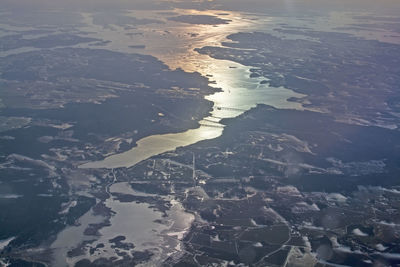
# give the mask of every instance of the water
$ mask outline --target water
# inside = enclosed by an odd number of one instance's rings
[[[87,213],[80,217],[78,222],[79,226],[70,226],[66,228],[58,234],[56,240],[51,244],[51,248],[53,251],[53,259],[52,266],[61,267],[69,266],[74,265],[70,262],[70,258],[67,257],[67,252],[74,248],[75,248],[84,241],[93,239],[96,237],[84,235],[84,230],[88,228],[90,224],[94,224],[103,222],[104,217],[100,216],[94,216],[92,210],[89,210]]]
[[[124,243],[133,243],[135,251],[141,251],[150,250],[154,255],[151,260],[154,263],[161,262],[174,253],[180,251],[180,240],[189,228],[195,216],[186,212],[180,203],[172,199],[165,197],[172,205],[170,209],[166,212],[166,216],[162,213],[150,207],[150,204],[145,203],[127,202],[121,202],[111,197],[104,203],[116,213],[110,219],[110,225],[101,229],[100,232],[101,237],[90,246],[94,247],[99,244],[104,244],[104,248],[92,255],[86,255],[90,258],[94,259],[98,257],[109,257],[116,256],[116,250],[109,241],[118,236],[125,236]],[[134,191],[127,182],[116,183],[110,186],[110,194],[115,193],[135,195],[141,195],[145,193]],[[126,251],[129,255],[130,249],[117,248],[118,251]]]
[[[262,23],[268,23],[264,21],[246,20],[234,12],[225,18],[232,20],[230,24],[217,26],[209,25],[192,25],[166,21],[166,25],[147,25],[140,28],[143,33],[142,37],[135,41],[146,46],[145,51],[141,51],[159,58],[172,69],[180,68],[188,72],[197,72],[204,76],[212,77],[210,86],[223,89],[222,91],[205,97],[215,104],[211,116],[203,119],[198,123],[208,125],[178,133],[148,136],[138,141],[136,146],[126,152],[110,156],[102,160],[83,164],[80,168],[111,168],[130,167],[150,157],[204,140],[218,138],[223,132],[223,125],[219,121],[224,118],[233,118],[254,107],[258,104],[266,104],[276,108],[295,109],[303,109],[300,103],[286,101],[291,97],[300,98],[305,96],[285,88],[273,88],[260,83],[265,78],[250,78],[250,67],[229,61],[216,59],[197,53],[192,49],[207,46],[220,46],[222,41],[226,41],[227,34],[256,29]],[[123,29],[110,30],[91,24],[90,16],[86,14],[86,21],[90,26],[87,30],[96,32],[96,37],[109,38],[114,39],[107,48],[118,51],[131,52],[133,50],[123,47],[131,45],[132,40],[128,41]],[[222,11],[185,11],[185,13],[214,15]],[[157,12],[148,12],[132,14],[137,17],[142,16],[150,18]],[[188,37],[190,32],[199,34],[194,38]],[[224,107],[236,109],[232,110],[223,109]],[[209,127],[210,123],[216,127]],[[116,38],[122,34],[121,39]]]
[[[101,161],[89,162],[80,166],[80,168],[106,168],[111,169],[123,167],[130,167],[150,157],[204,140],[216,138],[222,135],[224,126],[220,119],[236,117],[259,104],[266,104],[277,108],[294,109],[302,109],[301,104],[287,101],[291,97],[300,98],[304,96],[284,88],[272,88],[265,84],[261,84],[262,78],[250,78],[250,68],[234,62],[215,59],[197,53],[192,49],[207,46],[219,46],[228,34],[243,31],[252,31],[267,21],[246,20],[236,13],[232,13],[226,18],[233,21],[229,24],[216,27],[209,25],[193,25],[167,21],[163,24],[141,26],[134,30],[144,33],[136,36],[134,40],[126,35],[130,30],[115,26],[116,30],[105,29],[92,23],[91,14],[84,14],[87,26],[81,30],[94,33],[89,36],[113,41],[102,48],[123,52],[133,52],[149,54],[158,58],[172,69],[180,68],[187,72],[197,72],[204,76],[210,77],[210,85],[223,91],[205,97],[214,103],[214,108],[210,116],[199,121],[200,124],[212,125],[215,127],[202,126],[179,133],[174,133],[148,136],[137,141],[137,145],[128,151],[110,156]],[[134,243],[136,250],[151,250],[154,254],[148,266],[155,266],[169,256],[182,249],[180,240],[190,227],[194,219],[193,215],[186,212],[182,205],[170,196],[165,199],[172,204],[165,218],[162,213],[149,207],[149,204],[131,202],[127,203],[121,202],[114,198],[112,194],[118,193],[134,195],[142,194],[134,190],[126,183],[115,183],[110,185],[109,191],[111,196],[104,203],[116,213],[110,218],[110,225],[99,230],[101,236],[90,246],[94,247],[98,244],[105,244],[104,248],[95,255],[85,255],[89,258],[106,257],[116,256],[115,250],[108,241],[120,235],[125,236],[124,242]],[[132,15],[139,18],[142,16],[147,18],[160,17],[157,11],[140,12]],[[208,12],[176,10],[176,12],[210,14],[223,13],[220,11]],[[146,49],[134,50],[129,45],[145,45]],[[194,32],[198,34],[195,38],[188,36]]]

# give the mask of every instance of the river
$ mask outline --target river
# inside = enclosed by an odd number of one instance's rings
[[[197,72],[206,77],[210,77],[210,86],[223,90],[205,97],[214,103],[214,108],[210,116],[199,121],[200,127],[195,129],[190,129],[184,132],[149,136],[138,141],[136,146],[125,152],[109,156],[102,160],[87,163],[80,166],[80,168],[111,168],[130,167],[153,156],[204,140],[216,138],[222,134],[224,125],[220,123],[221,119],[235,117],[259,104],[264,104],[283,109],[302,109],[301,103],[287,101],[290,97],[300,98],[305,96],[288,89],[269,87],[268,83],[260,83],[266,78],[250,78],[250,67],[230,61],[216,59],[198,53],[193,49],[208,46],[221,46],[221,42],[228,41],[226,37],[230,34],[245,31],[253,31],[269,24],[267,18],[260,18],[256,19],[251,16],[244,17],[239,13],[229,12],[229,14],[224,14],[223,18],[231,20],[229,24],[215,25],[195,25],[165,20],[165,24],[151,24],[139,27],[142,32],[139,37],[135,37],[135,44],[139,43],[145,46],[145,49],[133,49],[138,53],[145,53],[156,57],[165,63],[169,68],[174,69],[180,68],[187,72]],[[133,52],[130,46],[132,42],[127,36],[125,28],[109,29],[94,24],[90,14],[84,14],[86,19],[87,31],[95,32],[94,37],[113,41],[104,48],[116,51]],[[226,12],[216,11],[174,10],[179,14],[202,15],[217,15]],[[160,18],[162,13],[155,11],[131,12],[133,17]],[[196,33],[194,38],[192,33]]]
[[[92,14],[83,13],[86,26],[80,30],[90,32],[89,36],[111,41],[101,48],[119,52],[149,54],[164,62],[171,69],[180,68],[187,72],[197,72],[210,79],[210,86],[221,89],[206,97],[215,104],[210,116],[200,120],[198,128],[182,132],[149,136],[137,141],[136,146],[123,153],[113,155],[99,161],[89,162],[79,167],[84,169],[99,168],[114,169],[124,167],[128,168],[155,155],[174,150],[178,147],[187,146],[205,140],[220,137],[225,126],[220,121],[225,118],[233,118],[254,107],[258,104],[266,104],[277,108],[302,109],[301,104],[287,101],[288,98],[295,97],[299,98],[304,96],[284,88],[273,88],[262,82],[265,78],[250,78],[250,67],[230,61],[216,59],[197,53],[193,49],[208,46],[220,46],[229,34],[244,31],[252,31],[268,23],[267,19],[256,20],[250,16],[245,18],[238,13],[231,13],[223,17],[232,21],[228,24],[218,25],[193,25],[165,20],[165,24],[140,25],[135,31],[142,33],[135,36],[133,41],[127,34],[133,30],[113,25],[112,29],[94,24]],[[171,207],[166,213],[166,217],[160,212],[151,208],[148,203],[121,202],[113,195],[118,194],[138,195],[127,182],[119,182],[113,170],[114,180],[107,187],[108,199],[103,203],[114,212],[108,225],[98,230],[100,235],[91,246],[103,245],[103,249],[92,255],[87,253],[78,257],[65,259],[68,250],[78,245],[88,237],[72,239],[69,237],[84,236],[83,232],[91,221],[102,221],[90,211],[79,219],[81,225],[68,227],[58,235],[57,240],[51,245],[55,252],[54,266],[72,265],[83,258],[95,259],[101,257],[111,257],[117,254],[109,240],[119,236],[124,236],[126,242],[135,244],[135,249],[142,251],[149,250],[154,254],[147,266],[156,266],[170,255],[181,250],[181,239],[190,227],[194,219],[194,215],[187,213],[182,205],[171,196],[165,198],[171,203]],[[130,14],[138,18],[155,18],[160,19],[161,13],[157,11],[137,11]],[[223,11],[202,11],[174,10],[179,14],[217,15]],[[132,49],[131,45],[144,45],[145,49]],[[155,222],[160,220],[166,221],[161,224]],[[129,247],[125,252],[129,254]]]

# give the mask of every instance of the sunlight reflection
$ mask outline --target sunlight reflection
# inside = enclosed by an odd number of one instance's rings
[[[113,40],[110,45],[117,50],[123,50],[132,51],[130,46],[138,43],[145,44],[145,49],[139,52],[154,56],[161,60],[171,69],[180,68],[187,72],[197,72],[205,77],[209,77],[211,86],[222,90],[206,97],[215,104],[210,117],[203,118],[199,121],[200,127],[180,133],[148,136],[138,141],[137,146],[126,152],[108,157],[102,161],[86,163],[80,168],[106,168],[129,167],[152,156],[174,150],[178,147],[191,145],[202,140],[217,138],[222,134],[224,125],[220,124],[221,119],[235,117],[259,104],[266,104],[278,108],[304,109],[301,104],[287,101],[290,97],[300,98],[305,96],[284,88],[273,88],[264,82],[266,78],[250,78],[250,67],[239,64],[231,61],[215,59],[206,55],[200,54],[193,49],[208,46],[221,47],[223,42],[231,42],[226,37],[233,33],[254,31],[258,29],[262,23],[263,27],[269,24],[267,18],[254,19],[249,15],[247,19],[243,18],[240,13],[219,11],[178,10],[174,13],[185,15],[210,15],[229,20],[229,24],[207,25],[202,25],[185,23],[168,20],[168,16],[164,18],[164,24],[149,24],[140,26],[140,35],[134,38],[135,43],[126,36],[126,29],[120,27],[118,31],[96,28],[96,32],[105,32],[106,38]],[[160,19],[160,11],[132,11],[128,14],[137,18],[147,18]]]

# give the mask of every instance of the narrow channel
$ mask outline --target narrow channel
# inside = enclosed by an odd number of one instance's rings
[[[300,103],[286,101],[290,98],[300,98],[305,96],[288,89],[270,87],[263,77],[251,78],[250,66],[245,66],[231,61],[215,59],[198,53],[193,49],[208,46],[221,46],[221,42],[226,40],[226,36],[232,33],[257,29],[261,23],[246,19],[239,15],[234,13],[227,16],[231,23],[216,26],[210,25],[189,25],[167,21],[165,25],[147,26],[141,29],[145,31],[143,41],[146,46],[145,52],[156,57],[161,60],[172,69],[180,68],[187,72],[199,72],[202,76],[210,78],[210,86],[223,89],[205,98],[215,103],[210,116],[199,121],[199,127],[195,129],[190,129],[184,132],[149,136],[138,141],[136,146],[125,152],[109,156],[102,160],[83,164],[78,168],[105,168],[109,169],[125,167],[129,168],[142,161],[165,152],[172,151],[179,147],[191,145],[200,141],[219,137],[223,132],[223,125],[219,122],[223,119],[236,117],[259,104],[264,104],[283,109],[303,109]],[[198,36],[194,39],[182,39],[171,45],[177,37],[189,32],[197,32]],[[171,34],[158,38],[167,38],[167,40],[151,41],[157,37],[154,32],[166,31]],[[115,36],[109,33],[104,29],[96,28],[95,32],[103,32],[103,37]],[[186,11],[179,11],[194,14],[204,14],[202,11]],[[116,40],[116,46],[119,50],[123,45]],[[161,45],[167,43],[167,48]],[[145,13],[148,17],[152,15]]]

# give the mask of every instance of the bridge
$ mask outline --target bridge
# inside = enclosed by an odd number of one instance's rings
[[[210,119],[205,118],[201,120],[212,123],[219,123],[219,121],[215,121]]]
[[[223,125],[211,124],[204,123],[200,123],[201,126],[209,127],[214,128],[224,128],[224,126]]]
[[[233,111],[244,112],[248,110],[238,108],[228,107],[215,106],[215,109],[220,110],[224,110]]]
[[[222,119],[224,119],[224,117],[222,117],[211,115],[210,117],[221,120]]]

